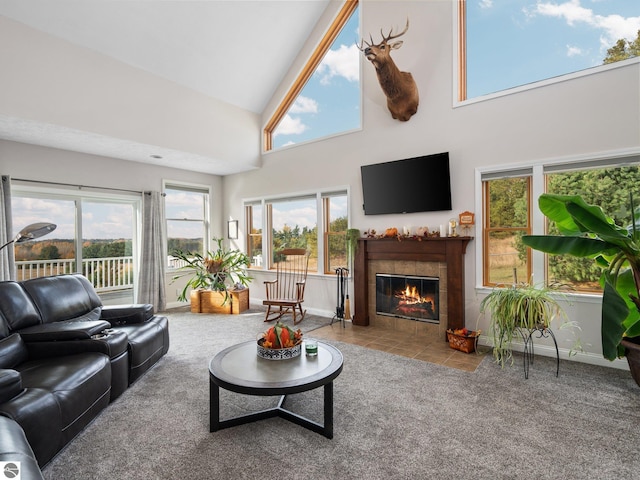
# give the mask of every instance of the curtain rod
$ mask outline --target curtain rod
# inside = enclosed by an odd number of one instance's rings
[[[134,190],[122,189],[118,188],[104,187],[88,185],[83,185],[66,183],[58,182],[45,181],[35,180],[16,178],[12,178],[13,180],[22,182],[33,183],[62,186],[73,187],[80,189],[86,188],[103,190],[116,191],[131,193],[141,194],[144,192]]]

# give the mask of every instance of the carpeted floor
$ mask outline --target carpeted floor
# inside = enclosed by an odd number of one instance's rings
[[[559,379],[555,377],[555,359],[537,358],[527,381],[519,364],[501,370],[488,354],[473,373],[341,342],[333,342],[344,354],[344,370],[334,383],[335,437],[331,440],[278,418],[209,433],[208,363],[213,356],[227,346],[252,338],[265,329],[262,311],[249,311],[242,315],[221,316],[169,312],[171,343],[169,354],[110,406],[43,470],[46,479],[84,480],[91,479],[370,479],[599,479],[638,478],[640,462],[636,452],[640,439],[640,391],[628,372],[572,362],[562,362]],[[221,390],[221,418],[225,418],[274,405],[277,399],[241,395]],[[299,413],[322,422],[322,389],[291,396],[286,406]],[[308,316],[300,326],[305,333],[328,323],[330,319]]]

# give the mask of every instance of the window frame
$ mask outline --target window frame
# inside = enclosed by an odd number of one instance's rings
[[[302,70],[272,115],[263,128],[263,153],[269,152],[274,150],[273,143],[273,133],[300,94],[307,82],[312,76],[337,37],[350,18],[353,13],[359,6],[359,0],[345,0],[342,7],[306,63]]]
[[[74,259],[76,267],[75,272],[82,274],[83,254],[83,203],[87,202],[92,203],[119,204],[131,206],[132,212],[132,229],[131,234],[133,266],[133,300],[137,299],[137,289],[140,259],[141,219],[142,202],[140,193],[133,192],[127,193],[110,193],[92,190],[93,188],[100,189],[100,187],[81,186],[75,187],[70,184],[62,184],[56,187],[54,183],[32,181],[28,180],[12,179],[11,197],[34,198],[74,202],[74,211],[75,230],[73,239],[75,252]],[[47,186],[39,186],[29,185],[33,182],[42,183]]]
[[[273,270],[275,266],[272,260],[273,255],[272,234],[273,230],[272,213],[272,207],[273,203],[299,199],[308,199],[315,198],[316,206],[316,211],[318,266],[314,272],[310,270],[308,274],[329,275],[335,275],[335,272],[328,271],[326,266],[329,259],[324,258],[328,255],[328,235],[325,234],[330,222],[330,210],[325,208],[325,198],[328,202],[332,196],[345,195],[347,202],[347,223],[349,229],[351,219],[350,210],[350,186],[344,186],[335,188],[310,192],[304,192],[258,198],[243,199],[245,231],[245,244],[248,252],[250,239],[249,230],[249,213],[253,214],[251,206],[261,204],[263,213],[262,226],[262,242],[263,248],[262,253],[263,259],[262,266],[251,266],[255,269],[268,271]]]
[[[342,232],[333,232],[331,229],[331,199],[334,197],[338,197],[347,196],[345,192],[333,192],[323,194],[321,199],[322,203],[323,244],[324,259],[323,264],[324,274],[336,274],[335,269],[331,269],[330,260],[330,241],[331,237],[344,237],[346,240],[346,230]],[[349,225],[349,215],[347,210],[347,225]],[[349,264],[344,267],[350,268]],[[345,245],[345,256],[346,254],[346,247]],[[348,196],[347,198],[347,206],[348,204]]]
[[[258,202],[252,202],[244,203],[245,227],[245,249],[246,253],[251,260],[252,261],[249,268],[261,268],[264,261],[264,240],[263,236],[265,232],[264,224],[262,223],[264,220],[264,216],[261,212],[260,218],[262,225],[260,234],[253,233],[254,220],[254,207],[259,206],[263,213],[265,207],[264,202],[260,201]],[[254,254],[252,246],[253,245],[252,238],[259,237],[262,239],[263,250],[261,254],[262,261],[258,264],[254,265],[253,263],[256,257]]]
[[[546,189],[546,174],[564,170],[571,170],[579,168],[600,168],[635,165],[640,165],[640,148],[634,148],[608,151],[595,154],[587,154],[543,159],[525,164],[516,164],[476,168],[475,175],[476,195],[475,199],[476,211],[481,212],[476,224],[476,236],[478,240],[475,247],[476,261],[476,291],[491,291],[492,286],[484,283],[485,277],[485,225],[484,196],[483,181],[492,178],[499,178],[507,176],[520,176],[518,172],[530,171],[531,179],[531,191],[529,201],[530,222],[532,234],[547,234],[547,220],[537,206],[537,199]],[[530,277],[534,283],[547,282],[547,254],[536,250],[529,249],[531,272]],[[583,298],[600,298],[602,294],[598,292],[577,291],[579,292],[566,292],[568,296]]]
[[[503,284],[490,281],[490,273],[488,268],[489,262],[489,238],[492,232],[523,232],[526,234],[532,234],[532,176],[530,173],[522,172],[515,174],[511,171],[509,174],[491,175],[490,178],[483,178],[482,182],[483,200],[483,233],[482,237],[483,251],[482,285],[490,287],[502,286]],[[488,186],[488,182],[506,178],[523,178],[527,179],[526,193],[527,197],[527,225],[524,227],[492,227],[490,224],[490,192]],[[517,282],[528,282],[532,275],[532,262],[531,249],[527,248],[526,263],[526,268],[527,274],[525,279],[517,279]]]
[[[520,85],[472,98],[467,98],[467,73],[466,69],[467,59],[466,6],[467,0],[457,0],[457,7],[452,8],[453,15],[454,43],[453,53],[454,57],[452,63],[454,71],[452,76],[457,84],[452,89],[453,98],[452,102],[453,108],[459,107],[539,88],[587,76],[598,74],[606,71],[625,67],[633,64],[640,63],[640,56],[607,64],[598,65],[584,69]]]
[[[163,193],[165,204],[165,211],[166,213],[166,193],[167,189],[172,190],[185,191],[195,193],[201,193],[206,196],[203,203],[203,250],[200,254],[204,255],[211,249],[211,206],[212,190],[210,186],[199,184],[181,182],[168,180],[163,180]],[[168,243],[169,239],[168,232],[169,231],[168,224],[169,221],[187,221],[191,222],[200,221],[200,219],[197,220],[184,218],[180,219],[167,217],[165,213],[165,227],[167,231],[167,245],[164,246],[168,256],[170,256],[168,249]],[[172,269],[171,265],[167,265],[168,270]]]

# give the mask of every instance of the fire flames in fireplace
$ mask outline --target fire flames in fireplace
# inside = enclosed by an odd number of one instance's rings
[[[437,323],[439,323],[438,303],[439,291],[439,279],[430,277],[419,277],[376,274],[376,313],[381,314]]]

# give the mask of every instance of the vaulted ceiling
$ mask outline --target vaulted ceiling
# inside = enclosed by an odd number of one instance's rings
[[[231,1],[83,0],[0,0],[0,15],[80,46],[96,51],[131,66],[187,87],[195,91],[256,114],[261,114],[328,4],[330,0],[307,0],[285,1],[261,0]],[[25,124],[14,126],[14,139],[6,120],[0,123],[0,138],[47,145],[47,136],[56,137],[55,127]],[[117,140],[102,139],[92,145],[104,143],[104,154],[112,156],[114,147],[135,151],[135,145],[118,145]],[[67,149],[83,151],[82,141],[78,139],[77,146],[65,145]],[[155,160],[144,158],[149,164]]]

